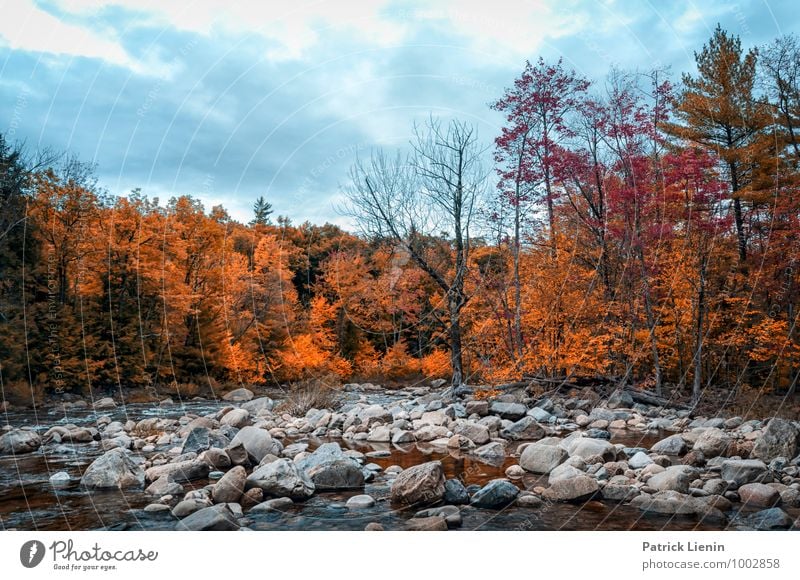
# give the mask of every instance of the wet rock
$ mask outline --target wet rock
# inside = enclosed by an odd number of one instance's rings
[[[510,465],[505,471],[506,476],[513,479],[517,479],[523,477],[526,472],[521,466],[517,465]]]
[[[413,518],[408,522],[407,527],[408,531],[446,531],[448,528],[447,522],[445,518],[440,516],[431,516],[433,517]]]
[[[240,409],[233,409],[223,415],[220,421],[220,425],[227,425],[239,429],[245,427],[249,422],[249,418],[250,414],[247,410],[239,408]]]
[[[220,504],[204,508],[199,510],[186,517],[176,524],[175,529],[181,531],[181,530],[196,531],[225,531],[238,530],[240,527],[237,521],[236,517],[227,504]]]
[[[212,498],[215,503],[238,503],[244,491],[247,475],[244,467],[240,466],[235,466],[222,477],[214,486],[212,490]]]
[[[244,388],[238,388],[228,393],[223,396],[223,400],[230,402],[241,403],[251,401],[254,397],[254,393],[248,389]]]
[[[482,445],[486,443],[490,440],[490,436],[489,429],[484,425],[469,421],[464,421],[458,423],[454,429],[454,433],[465,437],[478,445]]]
[[[226,452],[222,449],[212,447],[201,453],[198,459],[208,464],[211,469],[222,470],[229,468],[232,464],[231,459]]]
[[[742,524],[748,527],[758,530],[783,530],[791,528],[793,524],[792,518],[786,512],[779,508],[775,507],[757,512],[741,519]]]
[[[108,489],[143,488],[145,481],[145,473],[140,465],[135,462],[125,451],[118,449],[113,449],[94,460],[85,471],[80,481],[81,485],[88,489]]]
[[[489,509],[500,509],[513,503],[519,493],[519,489],[513,484],[505,479],[495,479],[488,483],[472,496],[470,504],[475,507]]]
[[[391,439],[391,430],[389,426],[379,426],[372,429],[368,435],[366,440],[374,442],[389,442]]]
[[[176,482],[181,483],[206,478],[210,470],[208,464],[197,459],[192,460],[180,461],[152,467],[145,472],[146,479],[153,482],[161,477],[166,476]]]
[[[258,464],[268,452],[277,455],[282,449],[278,442],[273,439],[268,431],[252,426],[246,426],[240,429],[231,442],[230,448],[235,447],[237,443],[241,443],[251,462]]]
[[[148,486],[145,491],[149,494],[157,496],[172,495],[178,495],[183,493],[184,489],[182,485],[174,481],[168,476],[160,477]]]
[[[756,439],[754,447],[752,451],[753,456],[762,460],[768,462],[777,457],[783,457],[792,458],[796,456],[798,451],[798,445],[800,438],[800,431],[792,422],[779,418],[773,418],[769,422],[760,436]]]
[[[687,448],[686,441],[679,435],[672,435],[655,443],[651,448],[651,452],[661,454],[672,455],[674,456],[681,455],[686,452]]]
[[[147,505],[143,510],[149,514],[156,514],[166,512],[170,512],[171,508],[167,505],[162,503],[153,503]]]
[[[19,454],[32,452],[37,450],[41,445],[41,437],[34,431],[15,429],[0,436],[0,454]]]
[[[304,500],[312,496],[316,488],[315,484],[310,476],[299,466],[285,457],[259,467],[247,478],[247,484],[261,489],[265,494],[278,497],[288,497],[294,500]]]
[[[762,461],[749,459],[747,460],[732,460],[727,460],[722,463],[720,477],[727,482],[731,482],[736,486],[740,486],[749,483],[758,482],[762,481],[767,475],[767,467]]]
[[[567,450],[570,456],[577,456],[585,459],[597,456],[602,457],[603,460],[608,461],[616,460],[616,447],[609,442],[604,440],[584,437],[578,437],[568,442],[565,442]]]
[[[639,489],[626,478],[623,477],[617,481],[614,477],[602,488],[601,493],[604,500],[616,502],[627,502],[638,496],[640,493]]]
[[[659,491],[674,491],[684,494],[688,493],[690,484],[696,473],[694,469],[688,466],[680,465],[667,467],[663,472],[655,474],[647,480],[647,485],[652,488]]]
[[[172,510],[172,515],[178,518],[183,518],[199,510],[210,506],[209,500],[193,498],[191,499],[185,499],[178,503]]]
[[[199,453],[208,449],[211,447],[210,430],[206,427],[195,427],[187,435],[182,448],[182,453],[188,453],[192,452]]]
[[[501,443],[497,441],[493,441],[475,449],[470,453],[485,462],[494,463],[502,462],[506,455],[505,450],[505,446]]]
[[[746,505],[760,507],[772,507],[780,502],[780,494],[778,490],[765,484],[759,483],[747,483],[738,488],[738,492],[741,502]]]
[[[708,428],[702,432],[696,440],[693,446],[693,450],[700,451],[706,458],[721,456],[725,454],[731,441],[730,435],[718,428]]]
[[[337,443],[326,443],[317,448],[313,453],[299,461],[297,465],[313,481],[317,491],[344,489],[362,488],[364,484],[364,476],[359,462],[344,453]]]
[[[445,492],[445,479],[441,461],[432,461],[408,468],[398,475],[392,485],[390,495],[392,503],[411,505],[434,503],[442,499]]]
[[[242,403],[240,407],[249,412],[251,416],[255,416],[264,411],[271,411],[274,406],[274,401],[268,397],[259,397],[246,402]]]
[[[291,498],[285,497],[280,497],[264,501],[252,507],[250,511],[252,513],[278,511],[283,511],[295,505]]]
[[[414,443],[416,440],[414,433],[410,431],[398,431],[392,438],[392,443],[397,445],[410,443]]]
[[[722,512],[701,499],[674,491],[661,491],[651,496],[642,494],[632,500],[630,504],[644,512],[665,515],[682,515],[699,516],[704,519],[725,522],[726,518]]]
[[[362,509],[372,507],[376,504],[375,500],[372,496],[364,494],[360,494],[352,497],[347,500],[346,506],[351,509]]]
[[[49,477],[49,481],[51,486],[55,489],[63,489],[70,486],[72,481],[71,477],[68,472],[62,471],[54,474]]]
[[[526,440],[539,439],[545,436],[545,430],[533,417],[525,416],[501,431],[501,436],[507,439],[514,440]]]
[[[583,474],[575,477],[558,481],[554,483],[544,491],[543,496],[552,501],[575,502],[581,502],[589,500],[599,492],[599,486],[596,479]]]
[[[112,397],[104,397],[95,402],[93,406],[95,410],[100,410],[111,409],[116,408],[116,404]]]
[[[444,506],[434,507],[419,511],[414,516],[414,518],[443,517],[449,529],[452,529],[460,527],[462,523],[462,516],[458,507],[451,505],[446,505]]]
[[[533,443],[526,446],[519,459],[519,465],[527,471],[540,474],[549,474],[556,467],[565,461],[568,456],[568,452],[564,449],[557,445],[548,445],[541,443]]]
[[[444,490],[443,501],[448,504],[467,504],[470,500],[470,496],[462,482],[457,479],[449,479],[445,481]]]
[[[528,410],[526,406],[520,403],[512,403],[496,401],[490,404],[490,413],[497,415],[504,419],[508,419],[514,421],[518,420],[525,416]]]

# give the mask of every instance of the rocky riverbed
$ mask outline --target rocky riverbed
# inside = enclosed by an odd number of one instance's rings
[[[371,385],[347,385],[336,409],[312,409],[300,417],[275,410],[280,396],[260,397],[242,388],[217,401],[195,400],[180,404],[124,405],[107,398],[90,405],[80,400],[39,411],[7,410],[0,440],[0,529],[294,530],[299,529],[399,530],[720,529],[800,529],[800,424],[783,419],[744,420],[738,417],[692,417],[688,411],[638,404],[620,391],[603,401],[588,389],[570,397],[531,398],[525,391],[511,392],[490,401],[454,397],[440,385],[387,391]]]

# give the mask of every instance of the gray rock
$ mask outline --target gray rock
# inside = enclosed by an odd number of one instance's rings
[[[584,471],[568,463],[563,463],[552,470],[549,475],[548,482],[551,485],[561,480],[569,479],[583,475],[586,475]]]
[[[505,446],[501,443],[497,441],[493,441],[471,451],[470,454],[485,462],[492,464],[502,463],[506,455],[505,450]]]
[[[175,529],[179,531],[183,530],[194,531],[223,531],[238,530],[240,527],[237,521],[236,517],[227,504],[220,504],[201,509],[184,518],[176,524]]]
[[[629,408],[633,406],[634,402],[630,393],[621,389],[616,389],[610,396],[606,404],[609,409],[614,409],[622,407]]]
[[[364,484],[364,476],[359,462],[344,453],[337,443],[327,443],[322,445],[311,454],[298,462],[298,467],[313,481],[317,491],[361,488]]]
[[[526,446],[519,459],[519,465],[527,471],[540,474],[549,474],[556,467],[562,463],[567,459],[568,455],[567,451],[556,445],[548,445],[540,443],[533,443]]]
[[[412,505],[434,503],[442,499],[445,492],[445,479],[441,461],[432,461],[408,468],[398,475],[392,485],[390,495],[392,502],[397,504]]]
[[[470,504],[475,507],[489,509],[500,509],[513,503],[519,493],[519,489],[513,484],[505,479],[495,479],[488,483],[472,496]]]
[[[35,451],[40,447],[42,442],[39,434],[34,431],[15,429],[0,436],[0,454],[18,454],[27,453]]]
[[[445,481],[445,490],[444,492],[443,501],[448,504],[467,504],[470,500],[470,496],[462,482],[457,479],[449,479]]]
[[[283,511],[295,505],[291,498],[285,497],[280,497],[264,501],[252,507],[250,511],[251,513],[279,511]]]
[[[247,478],[248,486],[259,487],[265,494],[277,497],[288,497],[294,500],[303,500],[312,496],[316,488],[315,484],[310,476],[296,464],[285,457],[259,467]]]
[[[223,400],[230,402],[244,402],[251,401],[254,397],[254,393],[248,389],[244,388],[240,388],[232,391],[228,393],[223,396]]]
[[[360,494],[352,497],[347,500],[346,506],[351,509],[362,509],[372,507],[376,504],[375,500],[372,496],[364,494]]]
[[[616,447],[609,442],[604,440],[584,437],[578,437],[569,441],[565,441],[566,448],[570,456],[576,456],[584,458],[599,456],[608,461],[613,461],[616,457]]]
[[[271,411],[274,407],[274,401],[268,397],[258,397],[241,404],[241,408],[249,412],[253,417],[263,411]]]
[[[746,526],[758,530],[783,530],[791,528],[793,524],[792,518],[780,508],[770,508],[750,515],[742,519],[742,523]]]
[[[693,480],[696,473],[695,469],[685,465],[675,465],[667,468],[662,472],[652,475],[647,481],[647,485],[652,488],[659,491],[674,491],[684,494],[688,493],[691,481]]]
[[[108,489],[143,488],[145,481],[145,473],[140,465],[135,462],[126,452],[120,449],[112,449],[93,461],[85,471],[80,481],[81,485],[88,489]]]
[[[502,418],[516,421],[525,416],[528,410],[526,406],[520,403],[511,403],[496,401],[490,404],[490,411],[492,414],[500,416]]]
[[[687,445],[685,440],[681,436],[676,434],[661,440],[654,444],[651,448],[651,452],[659,454],[673,455],[674,456],[681,455],[685,453],[687,449]]]
[[[682,515],[699,516],[707,520],[727,521],[725,515],[718,509],[702,499],[697,498],[674,491],[662,491],[651,496],[644,494],[638,496],[631,501],[631,505],[644,512],[665,515]]]
[[[444,505],[419,511],[414,516],[414,518],[419,518],[440,517],[444,518],[449,529],[457,528],[461,526],[462,522],[462,516],[458,507],[451,505]]]
[[[723,455],[727,450],[731,442],[730,436],[725,432],[717,428],[708,428],[700,434],[693,446],[693,450],[701,452],[707,458],[717,457]]]
[[[392,443],[398,445],[403,444],[414,443],[416,440],[414,433],[410,431],[398,431],[392,438]]]
[[[722,463],[720,477],[727,482],[732,482],[737,486],[755,482],[762,481],[767,474],[767,466],[761,461],[756,459],[740,460],[729,459]]]
[[[161,477],[166,476],[176,482],[181,483],[206,478],[210,472],[209,464],[196,458],[192,460],[180,461],[152,467],[145,472],[145,476],[148,481],[155,481]]]
[[[534,407],[527,412],[527,415],[531,417],[540,423],[549,423],[554,421],[556,419],[551,414],[542,408],[538,407]]]
[[[54,474],[49,477],[49,481],[51,485],[54,489],[62,489],[68,487],[72,481],[71,477],[68,472],[62,471]]]
[[[773,418],[769,422],[761,435],[756,439],[752,454],[753,456],[762,460],[768,462],[777,457],[783,457],[792,458],[796,456],[798,451],[798,444],[800,440],[800,430],[792,423],[786,420],[778,418]]]
[[[413,518],[407,523],[407,530],[412,531],[445,531],[449,528],[445,517],[438,516]]]
[[[629,466],[633,469],[640,469],[645,467],[648,465],[653,463],[653,461],[646,453],[639,451],[631,457],[628,461]]]
[[[267,430],[251,426],[246,426],[240,429],[231,442],[230,447],[234,447],[237,443],[241,443],[249,458],[252,463],[257,464],[269,453],[278,455],[283,448],[273,439]]]
[[[599,486],[596,479],[586,475],[580,475],[575,477],[558,481],[553,484],[544,491],[543,496],[552,501],[575,502],[582,502],[592,498],[599,492]]]
[[[476,414],[480,416],[486,416],[489,412],[489,403],[486,401],[468,401],[465,406],[467,415]]]
[[[233,409],[226,413],[220,420],[220,424],[230,426],[239,429],[245,427],[249,422],[249,413],[247,410],[239,408],[240,409]]]
[[[545,436],[545,429],[532,417],[526,416],[501,431],[501,436],[507,439],[514,440],[528,440],[539,439]]]
[[[462,421],[457,424],[453,431],[456,435],[460,435],[465,437],[478,445],[482,445],[486,443],[490,440],[490,436],[489,429],[484,425],[468,421]]]
[[[194,427],[187,435],[182,448],[182,454],[193,452],[196,453],[200,453],[210,448],[211,447],[210,430],[206,427]]]
[[[149,494],[157,496],[172,495],[178,495],[184,492],[184,489],[182,485],[174,481],[169,476],[162,476],[149,485],[145,491]]]
[[[172,510],[172,515],[178,518],[183,518],[199,510],[210,506],[210,501],[202,499],[192,498],[190,499],[185,499],[178,503]]]
[[[214,486],[212,490],[212,498],[215,503],[238,503],[244,492],[247,475],[244,467],[240,466],[235,466],[222,477]]]
[[[759,483],[748,483],[741,486],[738,490],[739,497],[742,503],[749,506],[764,507],[772,507],[780,502],[780,494],[778,490],[765,484]]]

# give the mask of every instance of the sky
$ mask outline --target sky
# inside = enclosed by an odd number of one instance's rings
[[[393,1],[389,0],[261,1],[223,0],[0,0],[0,130],[9,140],[71,153],[96,164],[100,182],[111,194],[123,195],[135,187],[163,202],[176,195],[190,194],[202,199],[207,209],[221,203],[236,220],[250,221],[254,199],[264,196],[279,214],[298,222],[350,224],[338,211],[350,165],[375,147],[406,147],[413,123],[433,115],[470,121],[477,126],[481,140],[490,145],[503,119],[489,108],[530,59],[559,59],[601,85],[611,65],[627,69],[669,65],[675,77],[694,68],[693,52],[700,49],[718,23],[741,38],[744,47],[764,44],[777,36],[797,31],[800,15],[791,1],[491,0]]]

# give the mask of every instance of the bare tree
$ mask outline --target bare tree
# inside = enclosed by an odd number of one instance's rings
[[[480,146],[475,128],[466,122],[452,120],[446,123],[432,117],[422,126],[415,125],[411,152],[406,158],[399,152],[390,158],[380,149],[373,152],[368,162],[357,161],[350,171],[351,184],[346,191],[349,202],[345,211],[355,219],[363,234],[388,241],[403,248],[411,258],[441,289],[445,296],[449,321],[448,337],[453,371],[452,385],[459,386],[464,382],[461,312],[469,299],[465,286],[471,248],[470,229],[477,205],[485,190],[487,176],[482,159],[485,149]]]

